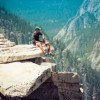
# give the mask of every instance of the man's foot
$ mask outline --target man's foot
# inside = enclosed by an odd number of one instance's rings
[[[49,54],[46,52],[44,52],[45,57],[47,55]]]
[[[49,54],[47,53],[45,53],[45,56]]]
[[[54,54],[50,52],[49,55],[54,56]]]

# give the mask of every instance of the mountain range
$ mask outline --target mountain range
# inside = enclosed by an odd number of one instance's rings
[[[84,0],[84,1],[80,8],[75,16],[76,17],[71,18],[66,24],[54,38],[55,39],[59,40],[65,44],[66,45],[65,50],[68,49],[81,60],[86,59],[90,61],[92,66],[92,68],[99,70],[100,70],[100,4],[99,0]]]

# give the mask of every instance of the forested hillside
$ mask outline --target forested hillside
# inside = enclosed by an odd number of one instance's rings
[[[65,25],[55,38],[55,39],[59,39],[58,40],[63,42],[66,46],[65,49],[69,49],[73,54],[77,56],[82,60],[86,59],[85,58],[89,59],[90,62],[91,60],[91,64],[92,68],[99,70],[100,70],[100,45],[99,47],[100,43],[100,7],[99,3],[100,1],[98,0],[84,0],[84,1],[74,18],[72,18],[68,23],[67,21],[67,25]]]
[[[52,42],[52,43],[55,49],[54,50],[55,56],[53,60],[54,60],[55,63],[56,61],[57,67],[57,71],[60,72],[77,72],[79,75],[84,88],[84,93],[83,100],[99,100],[100,96],[100,72],[97,71],[93,69],[92,70],[91,63],[89,60],[83,61],[82,61],[76,56],[72,54],[70,50],[65,50],[65,46],[66,48],[65,44],[60,41],[56,40],[58,41]]]
[[[7,38],[12,41],[16,42],[16,44],[22,44],[29,43],[32,39],[31,40],[32,36],[32,30],[35,28],[31,26],[30,23],[27,22],[14,14],[8,12],[8,10],[7,12],[5,8],[0,8],[0,33],[4,34],[6,37]]]
[[[100,9],[99,0],[84,0],[84,1],[74,18],[71,18],[62,29],[54,38],[53,45],[54,43],[55,51],[55,57],[57,64],[58,71],[74,71],[78,72],[81,78],[81,80],[84,85],[84,91],[85,95],[84,96],[84,100],[99,100],[100,98]]]

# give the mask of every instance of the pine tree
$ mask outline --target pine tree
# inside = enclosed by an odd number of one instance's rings
[[[98,100],[97,97],[97,93],[95,85],[93,88],[93,92],[92,99],[94,100]]]
[[[83,79],[84,91],[84,100],[91,100],[90,98],[89,91],[90,93],[89,88],[89,83],[87,81],[86,77],[86,73],[83,73]]]

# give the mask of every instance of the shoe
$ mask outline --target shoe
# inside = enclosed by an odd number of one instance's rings
[[[45,56],[49,54],[47,53],[46,51],[44,54]]]
[[[53,53],[49,53],[49,55],[54,56],[54,54]]]

